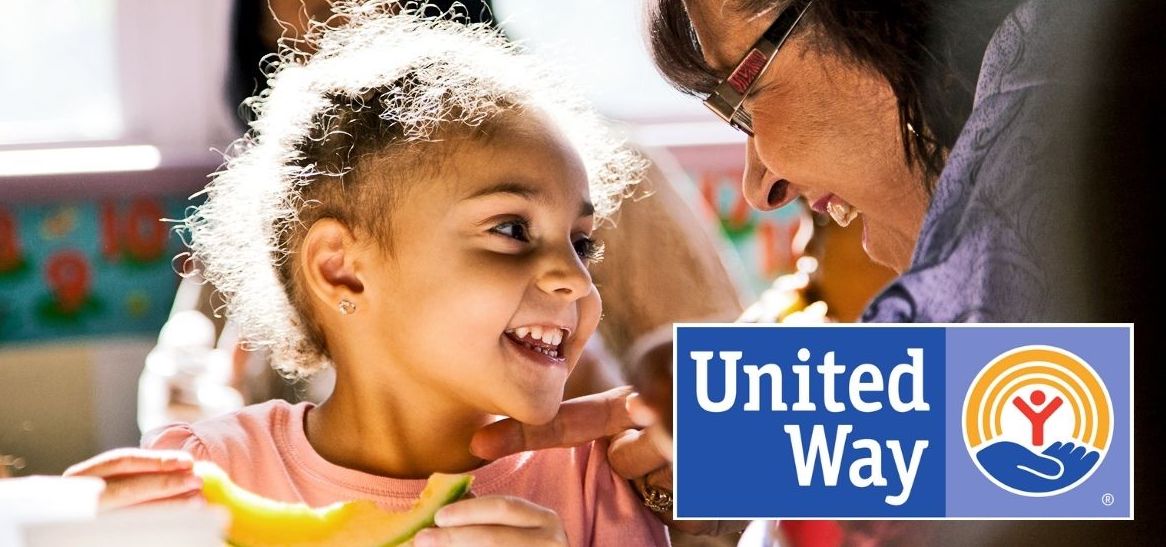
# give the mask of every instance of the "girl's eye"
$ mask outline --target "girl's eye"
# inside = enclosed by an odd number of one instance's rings
[[[596,263],[602,261],[604,250],[604,246],[603,242],[586,237],[574,241],[573,244],[575,251],[582,260],[589,263]]]
[[[500,235],[514,239],[523,242],[529,242],[529,229],[526,220],[512,220],[494,226],[491,231]]]

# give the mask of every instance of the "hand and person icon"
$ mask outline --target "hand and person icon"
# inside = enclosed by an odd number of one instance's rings
[[[998,482],[1019,492],[1038,495],[1057,491],[1075,484],[1096,465],[1100,457],[1100,453],[1085,446],[1071,442],[1055,442],[1040,452],[1036,452],[1044,445],[1045,426],[1048,420],[1062,405],[1064,401],[1060,396],[1055,396],[1046,402],[1046,395],[1041,389],[1030,392],[1028,402],[1018,396],[1011,401],[1027,419],[1031,427],[1031,447],[1014,442],[1002,440],[991,443],[977,452],[975,456],[984,470]]]
[[[1018,395],[1011,401],[1030,422],[1032,430],[1032,445],[1038,447],[1044,445],[1044,427],[1047,420],[1063,403],[1063,399],[1059,396],[1055,396],[1040,411],[1036,411]],[[1030,402],[1038,407],[1045,403],[1046,397],[1042,390],[1036,389],[1030,393]]]

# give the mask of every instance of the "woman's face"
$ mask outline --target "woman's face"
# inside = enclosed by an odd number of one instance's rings
[[[586,266],[594,253],[590,237],[594,222],[587,175],[575,150],[545,117],[529,112],[499,115],[479,136],[456,138],[442,149],[449,150],[421,180],[410,182],[393,204],[390,252],[379,254],[371,270],[377,278],[365,282],[365,295],[372,304],[368,311],[381,336],[360,338],[360,342],[385,358],[365,370],[385,384],[425,391],[435,401],[513,417],[528,423],[546,423],[558,410],[567,377],[597,326],[602,305]]]
[[[885,78],[814,47],[806,39],[808,27],[799,27],[796,36],[786,42],[746,99],[744,107],[752,117],[755,135],[747,140],[747,165],[742,183],[745,197],[756,209],[771,210],[802,196],[815,211],[826,213],[828,203],[850,205],[862,215],[864,248],[871,258],[900,272],[907,268],[929,200],[921,170],[909,168],[903,152],[896,98]],[[722,74],[728,74],[778,15],[778,8],[754,16],[734,11],[725,0],[685,0],[707,62]]]

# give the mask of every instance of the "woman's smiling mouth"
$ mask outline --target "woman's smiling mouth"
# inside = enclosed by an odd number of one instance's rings
[[[827,194],[811,203],[811,209],[817,213],[829,215],[839,226],[844,227],[848,226],[860,213],[854,206],[834,194]]]

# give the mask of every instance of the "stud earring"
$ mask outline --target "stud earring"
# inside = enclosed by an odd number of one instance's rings
[[[338,306],[339,310],[342,315],[350,315],[356,311],[356,305],[350,300],[346,298],[342,298],[339,302]]]

